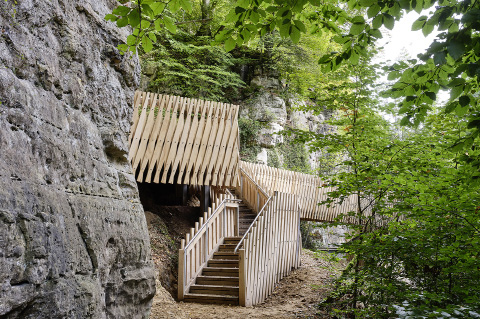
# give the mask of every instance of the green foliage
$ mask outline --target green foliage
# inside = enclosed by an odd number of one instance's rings
[[[242,117],[238,119],[240,136],[240,156],[242,160],[250,162],[256,162],[257,155],[260,151],[260,146],[258,145],[258,141],[259,131],[266,125],[258,121],[247,118]]]
[[[340,156],[339,170],[327,180],[327,185],[335,189],[322,204],[332,206],[340,204],[348,197],[356,199],[357,209],[346,214],[358,222],[353,239],[343,246],[344,252],[354,256],[351,266],[347,268],[338,284],[338,288],[330,300],[339,313],[352,317],[390,318],[400,309],[413,313],[437,314],[443,312],[452,314],[465,306],[473,310],[480,308],[480,239],[480,184],[476,176],[480,175],[476,167],[465,161],[462,147],[449,147],[457,140],[469,135],[468,123],[459,115],[436,113],[426,118],[425,126],[400,137],[394,128],[378,114],[378,102],[372,98],[373,81],[377,75],[366,62],[362,64],[338,69],[335,73],[349,79],[332,83],[330,93],[321,98],[321,103],[337,111],[328,123],[338,128],[326,134],[293,130],[299,140],[309,145],[314,150],[328,148],[329,152]]]
[[[232,102],[239,97],[239,90],[245,85],[238,75],[232,68],[236,60],[219,46],[209,46],[209,37],[194,37],[180,30],[174,36],[164,33],[158,39],[155,50],[142,57],[143,70],[153,73],[149,80],[148,90],[161,93],[165,93],[217,101]]]

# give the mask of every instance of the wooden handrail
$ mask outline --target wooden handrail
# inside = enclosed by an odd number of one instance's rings
[[[239,249],[243,244],[244,239],[246,238],[254,224],[255,224],[260,216],[263,216],[265,208],[266,208],[270,201],[276,194],[274,195],[269,197],[259,213],[257,215],[239,242],[234,250],[234,253],[237,253]]]
[[[268,198],[270,195],[264,190],[263,189],[242,167],[240,167],[240,171],[253,183],[264,196]]]
[[[239,229],[238,216],[238,209],[240,200],[232,198],[226,198],[227,194],[213,194],[215,199],[210,208],[204,214],[195,225],[181,242],[181,247],[179,251],[178,276],[178,296],[179,300],[183,300],[185,294],[194,282],[197,276],[202,270],[217,249],[219,245],[223,243],[223,238],[231,236],[238,236]]]
[[[229,198],[225,198],[218,206],[214,212],[211,215],[203,224],[198,230],[197,232],[191,240],[187,243],[183,249],[185,249],[186,250],[190,245],[199,235],[202,231],[218,213],[224,206],[226,202],[236,202],[238,203],[242,201],[238,199]]]
[[[251,306],[263,302],[267,296],[271,294],[276,283],[291,272],[292,268],[298,268],[300,264],[300,217],[296,197],[290,194],[276,193],[264,207],[244,238],[242,247],[235,247],[239,254],[239,304],[245,306]]]

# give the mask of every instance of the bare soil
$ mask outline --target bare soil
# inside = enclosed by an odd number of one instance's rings
[[[150,319],[166,318],[171,319],[205,319],[210,318],[214,319],[281,318],[328,318],[327,314],[318,310],[317,306],[320,301],[325,298],[332,289],[333,280],[338,276],[345,263],[329,262],[328,253],[318,255],[308,250],[302,250],[302,266],[278,283],[272,295],[262,304],[252,307],[247,307],[216,305],[208,305],[192,303],[176,302],[170,293],[157,282],[157,293],[154,299]]]

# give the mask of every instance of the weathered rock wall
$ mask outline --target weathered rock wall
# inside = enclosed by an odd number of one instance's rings
[[[117,3],[111,0],[25,0],[0,2],[0,280],[0,318],[147,318],[155,288],[153,264],[151,260],[147,227],[136,184],[126,157],[133,93],[138,83],[138,60],[119,55],[115,47],[127,35],[102,19]]]

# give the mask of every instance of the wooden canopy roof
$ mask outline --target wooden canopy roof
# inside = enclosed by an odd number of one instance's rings
[[[134,105],[133,122],[129,138],[130,149],[128,157],[131,162],[138,182],[143,182],[188,184],[192,185],[235,186],[238,182],[239,151],[238,116],[239,106],[215,102],[137,91],[134,98]]]

